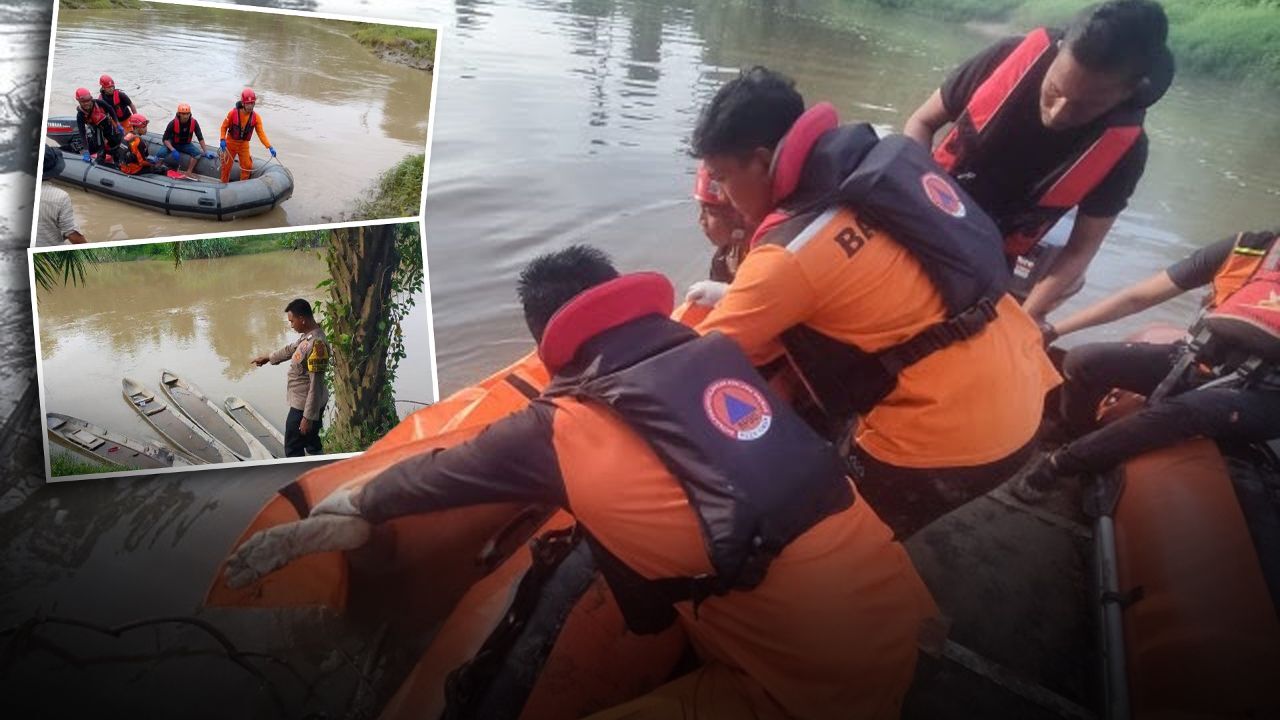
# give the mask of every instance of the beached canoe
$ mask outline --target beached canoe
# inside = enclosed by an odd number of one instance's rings
[[[98,462],[125,469],[148,469],[187,466],[193,463],[168,449],[143,440],[128,437],[78,418],[57,413],[46,413],[46,422],[50,439],[59,444]]]
[[[195,425],[184,415],[156,396],[135,380],[122,378],[122,392],[125,400],[163,437],[198,463],[229,463],[237,461],[237,457],[206,432]]]
[[[285,457],[284,439],[282,434],[263,416],[252,406],[240,398],[233,396],[227,396],[224,401],[224,407],[227,413],[244,429],[260,442],[275,457],[280,458]]]
[[[53,117],[47,123],[47,138],[55,142],[62,151],[65,162],[49,179],[171,215],[228,220],[265,213],[291,197],[294,186],[293,176],[281,163],[255,157],[250,179],[228,183],[219,182],[220,161],[201,158],[193,169],[196,179],[172,178],[159,174],[127,175],[113,166],[83,161],[83,150],[73,117]],[[150,148],[164,150],[162,134],[146,133],[145,138]],[[235,178],[240,172],[234,168]]]
[[[164,370],[161,375],[160,387],[169,400],[190,420],[209,434],[240,460],[271,460],[272,455],[265,446],[236,422],[196,386],[170,371]]]

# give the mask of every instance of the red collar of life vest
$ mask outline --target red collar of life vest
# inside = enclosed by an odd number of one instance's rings
[[[1206,315],[1206,321],[1212,333],[1226,338],[1234,344],[1272,363],[1280,362],[1280,241],[1273,237],[1268,248],[1255,262],[1252,271],[1240,287],[1229,294]]]
[[[829,102],[820,102],[807,110],[796,120],[775,149],[770,172],[772,180],[772,200],[776,208],[798,188],[805,162],[821,135],[839,126],[839,118],[837,109]],[[791,215],[783,210],[776,209],[763,220],[755,232],[750,243],[752,247],[771,229],[787,219]]]
[[[570,362],[584,343],[603,332],[648,315],[670,316],[674,308],[674,289],[667,277],[655,272],[639,272],[625,275],[581,292],[558,310],[548,322],[538,348],[539,356],[549,371],[553,374]]]
[[[175,116],[173,123],[173,130],[175,134],[180,132],[181,122],[179,116]],[[194,114],[188,120],[187,126],[189,134],[194,134]]]

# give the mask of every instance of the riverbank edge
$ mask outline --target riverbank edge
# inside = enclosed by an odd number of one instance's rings
[[[360,23],[358,28],[350,35],[353,39],[385,61],[433,73],[437,35],[436,31],[425,28]]]
[[[1213,79],[1261,83],[1272,88],[1280,88],[1280,3],[1273,0],[1159,0],[1169,19],[1169,45],[1181,72],[1189,72]],[[848,5],[870,3],[883,8],[982,26],[983,31],[999,30],[999,34],[1016,34],[1021,30],[1038,25],[1060,25],[1070,19],[1083,6],[1075,0],[841,0]]]
[[[369,200],[360,200],[350,220],[371,220],[404,217],[416,217],[420,215],[423,191],[423,180],[425,164],[425,153],[417,153],[406,157],[394,166],[383,172],[374,183],[373,195]]]

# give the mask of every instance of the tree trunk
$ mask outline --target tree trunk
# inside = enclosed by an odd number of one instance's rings
[[[327,262],[332,282],[329,286],[330,298],[326,311],[330,317],[333,336],[329,338],[334,349],[332,360],[334,398],[336,414],[333,430],[373,440],[397,422],[391,390],[387,386],[386,362],[390,340],[389,313],[392,296],[392,279],[400,260],[395,241],[395,228],[392,224],[375,226],[333,229],[331,233]]]

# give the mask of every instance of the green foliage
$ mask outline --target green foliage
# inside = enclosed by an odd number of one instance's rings
[[[422,197],[422,184],[425,161],[425,154],[418,154],[407,157],[392,168],[383,173],[379,178],[372,198],[358,203],[353,218],[358,220],[381,219],[416,216],[420,214]]]
[[[61,278],[60,284],[64,286],[69,282],[73,285],[79,285],[86,282],[86,268],[97,261],[96,250],[84,249],[74,249],[65,251],[32,254],[35,280],[40,287],[47,291],[52,290],[56,282]]]
[[[1280,87],[1280,0],[1160,0],[1170,20],[1169,46],[1182,70],[1188,70],[1226,79],[1237,80],[1247,77]],[[1076,0],[845,0],[853,4],[868,2],[881,6],[906,10],[957,21],[977,20],[981,21],[1008,20],[1012,22],[1011,32],[1038,24],[1062,24],[1086,4]]]
[[[61,5],[61,9],[137,9],[141,8],[141,3],[137,0],[62,0]]]
[[[98,473],[117,472],[122,469],[116,467],[94,462],[61,452],[53,452],[50,457],[51,469],[51,475],[55,477]]]
[[[358,23],[358,29],[351,35],[355,40],[368,47],[389,49],[404,53],[415,59],[430,62],[435,58],[436,31],[424,28],[391,26],[378,24]]]
[[[401,323],[416,304],[415,295],[423,289],[425,277],[423,251],[417,222],[395,225],[394,240],[399,261],[393,272],[387,310],[383,317],[369,320],[376,323],[375,333],[387,337],[384,381],[379,390],[377,409],[372,419],[346,426],[326,427],[322,441],[327,452],[361,452],[392,428],[398,416],[395,407],[394,390],[399,364],[406,356]],[[358,358],[353,337],[340,329],[353,325],[359,315],[356,309],[339,301],[335,292],[330,288],[329,299],[315,303],[317,320],[329,339],[335,354],[342,353],[357,367],[373,358]],[[336,395],[335,363],[330,363],[324,379],[332,397]],[[335,282],[330,278],[319,282],[317,289],[329,288]]]

